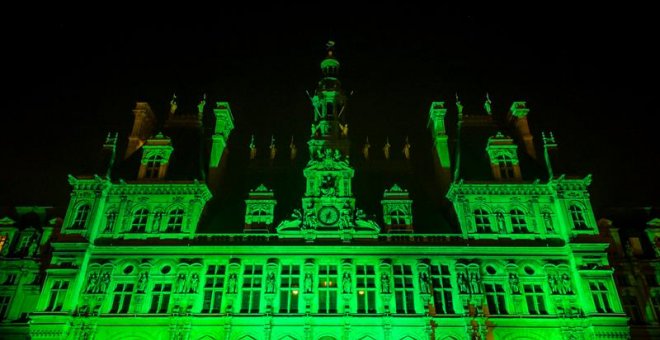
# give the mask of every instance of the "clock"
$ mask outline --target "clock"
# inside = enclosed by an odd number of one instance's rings
[[[327,225],[331,225],[337,223],[339,219],[340,215],[338,209],[332,206],[325,206],[320,209],[318,213],[318,219],[322,224]]]

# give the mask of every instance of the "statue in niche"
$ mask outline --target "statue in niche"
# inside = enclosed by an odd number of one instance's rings
[[[198,105],[198,115],[202,116],[204,108],[206,104],[206,94],[204,94],[202,99]]]
[[[542,215],[544,222],[545,227],[547,232],[553,232],[554,230],[551,216],[549,212],[544,212]]]
[[[420,289],[420,293],[426,293],[426,294],[430,293],[430,279],[427,272],[423,270],[422,274],[421,272],[419,277]]]
[[[479,278],[477,274],[475,273],[471,273],[469,274],[470,282],[470,293],[473,294],[479,294],[480,292],[479,282]]]
[[[497,212],[496,214],[496,218],[497,222],[498,230],[500,233],[504,233],[506,230],[504,215],[502,212]]]
[[[95,271],[89,275],[87,283],[86,292],[89,293],[94,293],[98,292],[98,275]]]
[[[559,288],[561,294],[568,294],[572,293],[570,278],[568,274],[564,273],[561,277],[561,282]]]
[[[342,279],[342,286],[343,292],[344,294],[348,294],[351,293],[351,278],[350,273],[346,272],[345,272]]]
[[[229,275],[228,284],[228,293],[236,293],[237,291],[237,274],[235,273],[233,273]]]
[[[109,286],[111,280],[110,279],[110,275],[108,272],[104,272],[106,273],[103,273],[99,281],[98,288],[98,292],[103,293],[105,293],[107,289]]]
[[[405,159],[408,160],[410,159],[410,153],[411,145],[410,145],[408,137],[406,137],[405,143],[402,152],[403,154]]]
[[[139,277],[138,279],[137,286],[137,292],[143,292],[146,290],[148,282],[148,272],[142,272]]]
[[[390,158],[390,150],[391,146],[389,142],[389,137],[388,139],[387,137],[386,142],[383,148],[384,156],[386,160],[389,160]]]
[[[197,293],[199,285],[199,276],[197,273],[193,273],[191,277],[189,291],[192,293]]]
[[[558,285],[556,275],[548,275],[548,280],[549,286],[553,295],[559,293]]]
[[[266,293],[274,293],[275,291],[275,276],[274,272],[270,272],[267,277],[266,282]]]
[[[181,273],[180,273],[177,278],[176,285],[176,292],[179,293],[184,293],[186,289],[186,283],[187,279],[185,274]]]
[[[336,179],[334,176],[330,175],[324,175],[322,178],[322,182],[320,190],[322,195],[323,196],[335,196],[336,194]]]
[[[391,293],[390,288],[390,279],[388,274],[386,273],[382,273],[381,276],[381,293],[385,294],[389,294]]]
[[[457,279],[459,288],[459,292],[462,293],[469,293],[466,281],[465,274],[466,273],[461,272],[459,274],[458,272]]]
[[[514,273],[510,273],[509,276],[509,283],[512,293],[516,294],[520,293],[519,284],[519,279],[518,275]]]
[[[173,96],[170,102],[170,114],[174,115],[178,107],[177,105],[176,98],[177,100],[176,94],[173,94]]]
[[[305,276],[304,283],[305,293],[312,293],[313,279],[312,273],[306,273]]]

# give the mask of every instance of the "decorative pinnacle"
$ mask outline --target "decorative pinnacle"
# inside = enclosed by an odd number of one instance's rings
[[[488,92],[486,94],[486,100],[484,104],[484,108],[488,115],[492,115],[492,101],[490,100]]]

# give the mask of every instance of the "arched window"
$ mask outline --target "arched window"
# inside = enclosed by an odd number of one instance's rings
[[[510,211],[511,223],[513,232],[516,233],[525,233],[529,232],[529,230],[525,219],[525,215],[521,210],[515,209]]]
[[[183,209],[175,209],[171,211],[170,210],[168,221],[166,232],[171,232],[176,233],[181,232],[182,227],[183,223],[184,213]]]
[[[117,211],[114,210],[107,213],[107,216],[105,228],[105,232],[110,232],[114,229],[116,222],[118,214]]]
[[[88,204],[84,204],[80,206],[79,206],[76,212],[73,223],[72,222],[71,228],[77,229],[81,229],[85,227],[88,217],[89,217],[90,207]]]
[[[500,175],[502,179],[510,179],[514,178],[514,168],[513,163],[511,157],[504,155],[500,155],[497,157],[497,161],[500,172]]]
[[[491,223],[490,218],[490,214],[486,210],[482,209],[478,209],[474,211],[475,226],[478,233],[491,233],[492,231]]]
[[[134,213],[132,222],[130,232],[141,233],[145,232],[148,218],[149,212],[148,210],[143,208],[138,210]]]
[[[148,158],[145,167],[146,169],[145,174],[145,178],[158,178],[162,162],[163,162],[163,158],[159,155],[153,155]]]
[[[588,229],[585,218],[582,208],[576,205],[572,205],[569,207],[569,211],[573,222],[574,229],[579,230],[584,230]]]

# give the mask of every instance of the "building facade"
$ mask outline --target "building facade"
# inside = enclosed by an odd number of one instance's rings
[[[136,103],[132,130],[125,144],[114,134],[108,135],[97,170],[89,175],[70,176],[71,198],[59,232],[52,237],[40,236],[45,249],[41,261],[31,261],[20,238],[3,230],[2,268],[15,261],[27,261],[43,275],[31,289],[31,303],[18,298],[26,294],[6,288],[18,279],[5,269],[2,293],[3,333],[35,339],[326,339],[629,339],[629,330],[608,259],[608,240],[600,233],[589,199],[590,177],[570,177],[554,168],[555,137],[544,135],[538,152],[526,118],[529,112],[525,102],[513,102],[508,112],[496,112],[487,98],[483,110],[469,111],[456,98],[455,109],[444,102],[431,102],[428,119],[430,134],[376,138],[349,132],[348,98],[337,77],[340,65],[331,47],[321,65],[322,77],[310,99],[310,130],[306,133],[306,149],[295,138],[279,144],[273,135],[268,146],[260,149],[254,135],[237,130],[228,102],[216,102],[209,115],[205,96],[193,113],[181,113],[175,96],[160,118],[147,103]]]

